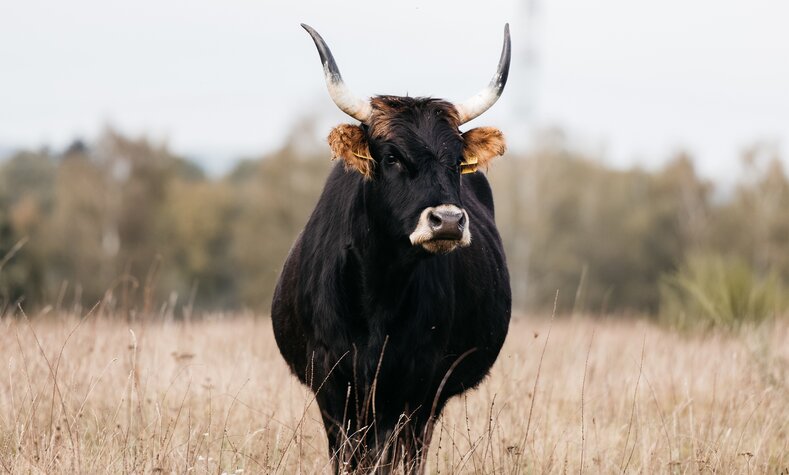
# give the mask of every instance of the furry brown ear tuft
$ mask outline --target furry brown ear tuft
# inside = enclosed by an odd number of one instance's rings
[[[464,142],[464,162],[475,165],[469,172],[475,171],[477,166],[489,166],[489,163],[493,158],[504,154],[506,150],[506,145],[504,137],[501,131],[493,127],[478,127],[465,132],[462,135]]]
[[[364,132],[360,126],[348,124],[342,124],[332,129],[328,137],[328,142],[333,154],[333,159],[341,158],[344,162],[346,169],[354,169],[361,173],[366,179],[371,179],[374,162],[370,155],[367,140]]]

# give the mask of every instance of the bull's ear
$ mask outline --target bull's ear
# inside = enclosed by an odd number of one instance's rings
[[[501,131],[492,127],[480,127],[469,130],[462,134],[464,142],[464,160],[461,167],[463,173],[471,173],[476,171],[478,166],[483,166],[487,167],[493,158],[504,154],[506,150],[506,145],[504,137]]]
[[[343,159],[346,169],[353,169],[358,171],[366,178],[371,178],[373,169],[374,162],[370,154],[366,137],[364,131],[360,126],[348,124],[342,124],[332,129],[328,137],[328,142],[332,151],[333,159]]]

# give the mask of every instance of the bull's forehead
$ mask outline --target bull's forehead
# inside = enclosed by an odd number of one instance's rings
[[[383,140],[405,145],[409,148],[428,149],[434,154],[440,154],[455,147],[461,143],[460,133],[458,129],[459,120],[457,111],[451,103],[443,100],[431,98],[416,98],[396,96],[377,96],[370,101],[373,108],[372,118],[369,122],[371,139]]]

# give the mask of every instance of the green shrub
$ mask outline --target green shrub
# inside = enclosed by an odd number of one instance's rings
[[[695,255],[688,258],[677,272],[662,279],[660,291],[660,317],[663,322],[679,329],[703,329],[716,327],[735,330],[745,325],[756,325],[783,313],[787,310],[787,292],[777,273],[771,271],[765,274],[758,274],[751,265],[739,258],[729,258],[707,255]]]

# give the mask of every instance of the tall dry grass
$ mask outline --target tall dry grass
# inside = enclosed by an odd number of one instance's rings
[[[514,319],[507,342],[491,375],[481,387],[450,403],[437,426],[428,460],[429,473],[632,473],[789,473],[789,324],[734,335],[680,336],[644,322],[580,319],[518,318]],[[196,323],[151,322],[129,324],[95,315],[81,321],[65,314],[40,318],[6,318],[0,322],[0,470],[15,473],[320,473],[330,470],[323,428],[312,396],[289,373],[274,344],[269,320],[248,315],[215,315]]]

